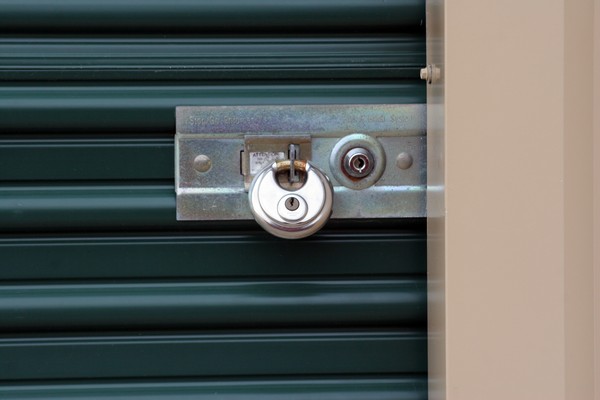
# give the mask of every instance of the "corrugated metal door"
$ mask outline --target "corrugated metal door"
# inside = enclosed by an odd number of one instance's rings
[[[293,242],[273,239],[252,223],[177,223],[173,182],[174,107],[180,105],[348,103],[424,103],[425,92],[417,71],[424,63],[424,0],[225,0],[221,1],[161,0],[0,0],[0,399],[161,399],[426,399],[426,311],[424,222],[420,221],[382,221],[334,222],[311,239]]]

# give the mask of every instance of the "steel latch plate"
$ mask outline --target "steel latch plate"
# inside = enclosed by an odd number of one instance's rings
[[[266,106],[182,106],[176,108],[176,187],[178,220],[222,220],[253,219],[249,206],[247,190],[254,174],[264,165],[287,156],[287,147],[289,143],[300,144],[300,156],[310,160],[330,177],[334,188],[334,204],[332,218],[344,219],[361,218],[389,218],[422,217],[426,215],[425,200],[426,178],[426,116],[425,105],[366,104],[362,105],[288,105]],[[335,145],[343,138],[353,133],[361,133],[374,138],[381,144],[385,152],[385,168],[380,179],[368,188],[356,190],[343,186],[335,177],[337,171],[332,171],[330,156]]]

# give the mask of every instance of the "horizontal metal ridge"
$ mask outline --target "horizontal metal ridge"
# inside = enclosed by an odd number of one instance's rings
[[[171,134],[169,138],[141,138],[123,139],[113,138],[95,139],[91,137],[87,139],[80,138],[70,139],[43,139],[31,137],[20,140],[4,140],[0,138],[0,182],[23,181],[40,183],[46,181],[54,185],[56,181],[83,181],[100,180],[104,181],[139,180],[174,180],[174,142]]]
[[[0,80],[95,80],[143,80],[147,81],[168,80],[241,80],[260,79],[264,80],[301,79],[368,79],[419,78],[419,69],[425,62],[425,46],[424,37],[415,35],[395,36],[344,36],[285,37],[195,38],[52,38],[37,37],[17,38],[0,38]]]
[[[17,339],[5,338],[0,339],[0,380],[95,379],[243,376],[274,376],[336,374],[382,374],[425,373],[427,369],[426,360],[427,339],[425,332],[378,331],[374,332],[237,333],[233,334],[104,336],[54,337],[21,337]]]
[[[173,188],[168,186],[99,186],[35,187],[0,187],[0,229],[4,231],[19,230],[61,230],[79,228],[88,230],[125,227],[129,229],[144,228],[175,227],[177,223],[175,216],[175,193]]]
[[[412,325],[426,321],[426,291],[424,278],[407,280],[308,280],[189,283],[84,284],[24,285],[0,286],[0,331],[90,330],[221,328],[292,326],[332,326]]]
[[[121,83],[101,84],[80,83],[76,84],[42,84],[12,83],[0,87],[0,135],[26,133],[62,134],[69,133],[156,133],[175,132],[175,107],[182,105],[213,105],[308,104],[370,104],[377,103],[410,104],[425,102],[425,87],[420,80],[390,81],[384,83],[372,83],[356,81],[349,83],[321,83],[312,81],[279,83],[224,84],[218,83],[208,85],[188,84],[175,85],[162,83],[148,84]]]
[[[194,381],[169,381],[102,383],[68,383],[13,385],[0,385],[0,397],[4,400],[29,400],[58,399],[81,400],[140,400],[144,399],[161,400],[187,400],[191,398],[199,400],[213,400],[217,397],[222,400],[250,400],[276,398],[278,400],[307,400],[311,399],[328,400],[427,400],[427,377],[416,375],[397,376],[385,378],[357,376],[344,376],[336,378],[314,379],[274,379],[264,378],[252,380]]]
[[[174,140],[173,133],[163,133],[157,134],[91,134],[79,133],[74,135],[42,134],[0,135],[0,181],[13,183],[44,184],[58,185],[67,181],[83,182],[100,181],[105,184],[111,181],[159,181],[174,181]],[[403,110],[401,115],[405,118],[401,127],[397,122],[390,123],[384,126],[371,124],[375,130],[380,129],[395,130],[404,136],[425,135],[425,105],[417,104],[392,105],[392,107]],[[327,127],[319,123],[314,126],[313,138],[341,130],[359,129],[362,133],[368,133],[356,127],[344,127],[344,119],[340,116],[337,122],[333,122]],[[247,116],[238,118],[240,129],[245,129],[244,121],[248,120],[248,115],[255,117],[255,112],[251,110]],[[190,129],[190,125],[181,121],[177,132],[182,133]],[[321,106],[295,106],[300,116],[307,113],[302,110]],[[357,109],[373,107],[385,109],[391,105],[358,105]],[[263,129],[274,131],[282,128],[275,123]],[[390,115],[390,119],[395,121],[399,115]],[[191,115],[192,111],[182,111],[183,115]],[[327,106],[342,109],[343,105]],[[211,111],[204,112],[215,114],[216,110]],[[333,117],[333,111],[327,111]],[[324,130],[317,133],[316,129]],[[306,129],[305,123],[301,129]],[[290,128],[289,122],[285,127]]]
[[[285,1],[267,0],[222,0],[218,1],[204,0],[174,0],[166,1],[138,0],[74,0],[1,0],[0,5],[0,32],[154,32],[161,33],[184,32],[201,32],[314,31],[320,30],[365,31],[416,28],[424,28],[425,2],[421,0],[390,0],[383,2],[375,2],[367,0],[289,0]]]
[[[97,184],[91,185],[66,183],[53,186],[0,186],[0,232],[21,232],[34,230],[39,232],[81,230],[89,231],[124,230],[133,231],[138,230],[193,229],[216,223],[209,221],[177,221],[175,214],[176,209],[174,185],[165,185]],[[414,196],[424,195],[425,186],[410,187]]]
[[[424,234],[397,233],[379,234],[366,232],[354,233],[346,232],[342,234],[324,234],[299,241],[284,241],[276,239],[267,234],[205,234],[145,236],[78,236],[72,235],[62,238],[46,238],[29,235],[22,238],[0,238],[0,279],[5,282],[12,281],[28,281],[94,279],[179,279],[183,278],[212,279],[251,277],[285,277],[368,276],[408,274],[424,274],[426,266],[426,240]],[[310,254],[318,263],[311,262],[303,257],[289,257],[296,254],[301,255]]]

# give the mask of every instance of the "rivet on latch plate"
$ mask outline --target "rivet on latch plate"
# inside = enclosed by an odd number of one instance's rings
[[[410,154],[405,152],[402,152],[397,156],[396,161],[396,166],[400,169],[405,170],[409,168],[413,165],[413,158]]]
[[[198,172],[203,173],[209,171],[212,165],[212,163],[211,159],[207,156],[203,154],[199,154],[194,160],[194,169]]]

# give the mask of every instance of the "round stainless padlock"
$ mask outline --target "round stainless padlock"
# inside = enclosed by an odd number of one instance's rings
[[[298,190],[290,190],[282,188],[278,181],[278,174],[290,170],[291,160],[277,162],[265,168],[255,176],[249,190],[250,208],[257,222],[268,232],[279,237],[289,239],[297,239],[306,237],[316,232],[324,226],[331,214],[333,202],[333,191],[331,183],[325,174],[307,161],[301,160],[293,160],[295,170],[302,172],[305,176],[304,183]]]

